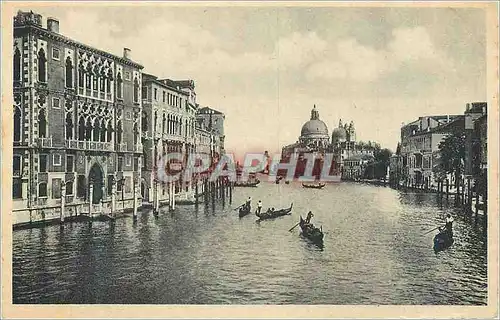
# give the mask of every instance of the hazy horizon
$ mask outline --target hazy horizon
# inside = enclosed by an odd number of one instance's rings
[[[124,46],[131,49],[132,59],[144,65],[144,72],[163,78],[195,80],[198,104],[225,112],[226,150],[238,154],[249,152],[279,152],[282,146],[293,143],[298,139],[302,124],[308,120],[314,103],[331,133],[341,119],[345,122],[354,121],[358,140],[375,141],[394,151],[398,142],[401,122],[409,123],[422,115],[462,114],[467,102],[486,101],[486,33],[485,12],[481,9],[436,8],[242,7],[177,7],[162,5],[128,6],[71,6],[63,5],[38,7],[35,3],[22,9],[42,13],[45,27],[46,18],[52,16],[60,20],[60,33],[73,39],[120,56]]]

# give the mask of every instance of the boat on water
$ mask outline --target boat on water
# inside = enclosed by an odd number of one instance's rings
[[[445,228],[445,229],[441,230],[434,238],[433,243],[434,252],[437,253],[441,251],[443,251],[449,248],[454,242],[453,234]]]
[[[323,183],[313,184],[306,184],[302,183],[302,185],[305,189],[306,188],[321,189],[327,185]]]
[[[308,224],[301,216],[300,218],[299,227],[300,225],[302,231],[302,235],[310,240],[315,243],[320,245],[323,243],[323,239],[324,235],[321,229],[316,227],[312,224],[310,223]]]
[[[256,216],[260,219],[257,221],[271,219],[291,214],[293,203],[292,203],[289,208],[288,208],[277,210],[272,211],[272,209],[268,209],[266,212],[256,213],[255,212]]]
[[[241,218],[247,215],[251,212],[251,206],[247,206],[245,205],[239,208],[239,217]]]
[[[235,187],[257,187],[257,186],[260,182],[261,181],[257,179],[253,181],[236,181],[234,184]]]

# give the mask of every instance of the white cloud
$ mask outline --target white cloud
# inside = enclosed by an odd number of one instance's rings
[[[392,34],[393,38],[388,44],[386,48],[377,50],[373,48],[361,45],[356,39],[351,38],[338,41],[335,46],[334,54],[330,55],[322,60],[311,65],[308,69],[306,73],[307,78],[312,81],[319,79],[346,79],[362,82],[370,82],[388,74],[397,71],[400,66],[406,63],[410,63],[419,64],[421,67],[434,70],[453,70],[453,63],[435,48],[426,29],[422,27],[404,28],[394,29]]]
[[[288,36],[279,39],[276,44],[275,54],[278,58],[280,67],[293,67],[297,68],[307,64],[321,56],[327,48],[328,44],[325,40],[321,39],[315,32],[301,33],[295,32]]]

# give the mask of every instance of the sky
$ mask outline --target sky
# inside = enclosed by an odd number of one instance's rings
[[[162,78],[195,80],[198,104],[225,112],[226,151],[238,154],[246,152],[280,151],[283,146],[297,141],[303,123],[309,120],[311,109],[315,104],[330,133],[340,122],[354,122],[358,140],[379,142],[384,147],[395,150],[402,125],[425,115],[462,114],[467,102],[486,101],[486,34],[485,13],[482,9],[434,8],[273,7],[267,6],[205,7],[161,5],[149,6],[101,6],[96,7],[80,6],[29,7],[34,11],[43,15],[44,22],[49,15],[60,20],[60,33],[76,40],[120,56],[125,46],[131,49],[132,59],[144,65],[144,71]]]

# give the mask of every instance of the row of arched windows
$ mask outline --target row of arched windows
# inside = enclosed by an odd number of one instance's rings
[[[184,120],[180,118],[174,116],[163,114],[161,121],[161,126],[159,131],[163,134],[180,135],[191,136],[194,132],[194,121]],[[147,113],[144,113],[142,119],[142,131],[148,131]],[[153,121],[153,130],[156,130],[158,127],[158,112],[155,112]]]

